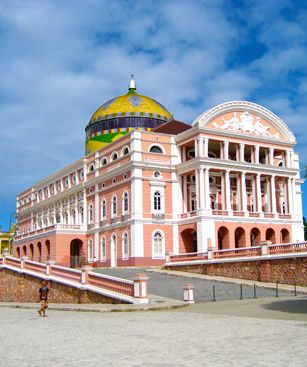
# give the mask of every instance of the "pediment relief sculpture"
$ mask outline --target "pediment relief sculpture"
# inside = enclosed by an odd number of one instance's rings
[[[262,123],[261,117],[257,116],[254,116],[248,112],[243,112],[239,113],[234,111],[232,117],[229,119],[222,118],[221,125],[214,121],[213,126],[216,128],[224,130],[230,130],[230,131],[246,133],[253,134],[260,136],[265,136],[277,139],[281,138],[278,132],[270,133],[271,127]]]

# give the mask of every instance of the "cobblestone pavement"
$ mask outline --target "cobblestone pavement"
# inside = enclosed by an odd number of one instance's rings
[[[306,298],[298,297],[294,300],[276,299],[265,299],[197,304],[177,311],[162,312],[96,313],[49,311],[48,318],[39,317],[36,311],[23,309],[1,308],[0,319],[1,367],[20,367],[55,366],[60,367],[87,366],[155,367],[194,366],[235,367],[286,366],[305,367],[307,358],[307,321],[290,320],[292,315],[300,314],[306,320]],[[245,317],[233,315],[239,304]],[[269,312],[271,317],[264,316]],[[297,303],[293,309],[293,302]],[[274,319],[273,314],[279,319]]]
[[[178,300],[182,300],[183,294],[183,285],[189,283],[194,284],[194,293],[196,301],[211,301],[213,297],[213,285],[215,288],[216,300],[226,300],[239,299],[241,295],[240,292],[240,284],[226,282],[201,279],[189,278],[182,276],[173,275],[165,273],[157,273],[150,270],[134,268],[124,268],[120,269],[96,269],[95,271],[110,275],[132,280],[133,274],[140,272],[144,272],[149,276],[148,289],[149,294],[154,294],[160,296]],[[277,292],[273,289],[268,289],[261,287],[256,287],[256,295],[258,298],[263,297],[273,297]],[[249,286],[244,284],[242,288],[243,298],[254,298],[254,291],[253,286]],[[279,296],[288,296],[292,294],[291,291],[279,291]]]

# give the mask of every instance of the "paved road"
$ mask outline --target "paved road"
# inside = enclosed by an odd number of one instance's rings
[[[144,272],[148,275],[150,279],[148,283],[149,293],[178,300],[182,300],[183,294],[182,288],[184,284],[192,283],[194,286],[195,301],[211,301],[213,297],[213,286],[215,286],[216,300],[225,300],[240,299],[240,284],[228,283],[217,281],[206,280],[202,279],[188,278],[181,276],[157,273],[153,272],[150,270],[132,268],[134,269],[123,268],[125,269],[96,269],[96,271],[106,274],[132,280],[133,274],[140,272]],[[258,298],[263,297],[271,297],[276,294],[275,290],[262,288],[258,287],[256,290],[256,295]],[[254,298],[254,290],[252,286],[243,285],[243,298]],[[291,292],[283,292],[279,291],[279,295],[282,296],[291,295]]]
[[[40,318],[34,310],[1,308],[0,317],[1,367],[72,367],[76,366],[89,367],[95,366],[148,367],[200,366],[229,367],[261,367],[265,366],[282,367],[286,366],[305,367],[307,358],[307,322],[291,320],[291,315],[297,315],[297,311],[306,319],[306,299],[295,298],[294,302],[302,303],[300,307],[296,306],[294,312],[291,306],[293,300],[275,299],[265,299],[197,304],[178,311],[163,312],[95,313],[49,311],[49,318]],[[238,308],[248,317],[234,316]],[[278,320],[273,317],[264,317],[269,312],[276,316]]]

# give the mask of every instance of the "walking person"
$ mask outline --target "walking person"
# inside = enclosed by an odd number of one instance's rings
[[[47,307],[48,309],[48,295],[49,289],[47,285],[47,281],[46,280],[42,280],[41,285],[42,285],[40,289],[39,290],[39,302],[41,303],[41,307],[40,310],[38,310],[39,315],[45,317],[47,317],[46,312],[45,314]]]

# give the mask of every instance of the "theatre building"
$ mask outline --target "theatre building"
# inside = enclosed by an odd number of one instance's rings
[[[274,243],[285,243],[303,240],[301,185],[298,154],[294,151],[295,137],[286,124],[276,115],[262,106],[244,101],[227,102],[209,109],[195,119],[192,125],[175,120],[170,112],[155,100],[137,93],[135,81],[131,78],[128,93],[106,102],[94,113],[86,127],[85,156],[40,181],[17,196],[17,230],[13,246],[13,254],[18,257],[27,256],[37,261],[55,260],[58,264],[77,266],[83,262],[97,260],[100,266],[111,267],[151,265],[164,264],[166,251],[175,254],[207,251],[208,246],[217,249],[255,246],[265,239]]]

